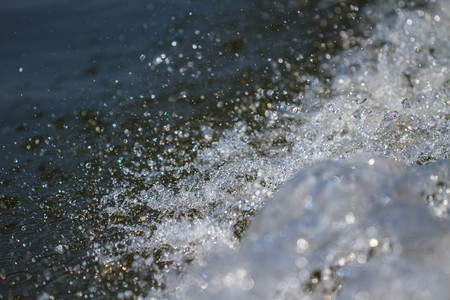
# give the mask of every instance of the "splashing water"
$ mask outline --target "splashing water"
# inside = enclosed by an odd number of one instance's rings
[[[403,298],[414,295],[426,298],[445,297],[449,280],[448,256],[444,252],[449,243],[448,226],[448,162],[442,162],[423,168],[410,168],[378,157],[388,157],[411,164],[420,165],[448,157],[448,42],[444,31],[448,28],[448,3],[432,3],[424,9],[408,9],[399,3],[381,4],[364,7],[363,18],[369,19],[357,28],[363,35],[355,37],[349,31],[341,31],[345,48],[342,52],[322,61],[322,71],[334,74],[328,82],[312,76],[303,79],[308,83],[306,90],[297,94],[291,101],[269,101],[273,91],[259,89],[255,98],[267,100],[253,103],[248,110],[263,110],[263,126],[259,129],[244,121],[238,122],[207,147],[199,150],[197,157],[182,168],[193,175],[181,178],[176,185],[176,190],[160,185],[141,193],[135,200],[160,213],[157,223],[154,219],[135,225],[111,226],[126,234],[117,244],[124,245],[125,253],[153,253],[147,257],[136,254],[132,267],[139,270],[151,268],[157,288],[150,293],[150,297],[208,298],[266,298],[331,297],[375,299],[380,297]],[[253,221],[252,216],[261,209],[276,190],[301,169],[317,161],[350,157],[362,152],[372,153],[374,158],[340,162],[321,163],[303,171],[271,201]],[[107,264],[119,260],[105,245],[97,245],[98,256]],[[104,210],[111,215],[121,209],[110,206]],[[436,210],[431,214],[426,207],[426,202]],[[105,196],[103,202],[109,202],[112,196]]]
[[[338,295],[338,299],[378,299],[382,297],[390,299],[410,297],[436,299],[447,297],[450,271],[448,248],[450,241],[449,220],[439,218],[436,211],[426,209],[424,202],[426,195],[434,194],[444,186],[447,200],[449,195],[449,165],[448,161],[417,168],[409,168],[389,160],[361,158],[347,162],[325,162],[313,165],[303,171],[287,184],[281,190],[262,210],[252,223],[238,250],[216,252],[209,260],[207,265],[184,280],[180,294],[189,298],[250,299],[306,299]]]
[[[68,295],[88,298],[247,299],[393,299],[406,298],[441,299],[447,297],[450,280],[449,181],[448,42],[449,1],[359,1],[355,3],[328,1],[287,1],[235,4],[223,0],[224,12],[210,17],[211,4],[194,9],[170,2],[167,10],[157,10],[161,4],[146,4],[146,11],[169,11],[171,24],[152,33],[161,41],[148,52],[132,48],[125,60],[135,59],[139,76],[118,71],[124,63],[113,54],[93,55],[95,69],[88,68],[80,78],[95,82],[106,69],[102,92],[87,95],[103,100],[96,106],[51,119],[45,127],[18,141],[27,154],[9,152],[6,159],[14,162],[5,174],[16,180],[2,179],[1,207],[6,216],[1,224],[8,249],[0,259],[8,263],[0,271],[8,298],[30,287],[42,299]],[[29,130],[24,124],[14,134]],[[27,198],[35,210],[26,210]],[[30,187],[28,194],[20,194],[21,190]]]

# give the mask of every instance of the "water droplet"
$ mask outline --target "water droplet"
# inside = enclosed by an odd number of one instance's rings
[[[59,245],[55,247],[55,251],[59,254],[64,254],[65,250],[64,246],[60,244],[61,245]]]

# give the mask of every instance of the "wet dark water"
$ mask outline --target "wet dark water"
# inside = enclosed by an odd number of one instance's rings
[[[251,105],[256,102],[290,102],[298,92],[309,88],[308,75],[314,75],[326,83],[332,75],[317,69],[319,63],[342,48],[339,32],[350,28],[358,22],[358,7],[364,6],[366,1],[331,3],[316,1],[117,1],[30,1],[7,1],[0,4],[0,87],[1,160],[0,195],[0,298],[32,298],[51,295],[58,298],[76,295],[97,298],[111,298],[128,289],[136,295],[145,295],[151,288],[162,289],[153,278],[153,271],[139,272],[127,269],[134,257],[126,254],[120,264],[107,268],[99,263],[91,245],[121,240],[118,232],[104,230],[107,224],[131,224],[144,215],[157,219],[168,212],[153,210],[142,203],[127,204],[124,214],[103,215],[101,197],[118,188],[117,203],[142,190],[157,185],[175,189],[178,179],[196,174],[196,169],[185,170],[180,168],[195,158],[197,151],[217,140],[223,130],[241,121],[249,125],[249,131],[264,130],[265,111]],[[120,254],[121,248],[109,250]],[[270,92],[260,95],[260,89]],[[285,142],[281,137],[275,144]]]

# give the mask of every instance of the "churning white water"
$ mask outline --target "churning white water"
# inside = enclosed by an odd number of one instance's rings
[[[361,32],[356,38],[352,30],[340,31],[346,47],[339,54],[327,57],[321,63],[321,70],[332,75],[330,81],[299,75],[299,80],[307,83],[307,89],[297,94],[291,102],[254,102],[247,110],[263,109],[267,118],[266,129],[257,131],[240,121],[207,148],[197,150],[199,155],[180,170],[193,174],[179,180],[174,188],[157,185],[126,198],[125,202],[143,204],[161,213],[158,222],[144,215],[133,225],[113,224],[108,225],[123,234],[120,240],[107,244],[94,244],[91,251],[105,268],[117,265],[125,254],[134,256],[132,268],[142,273],[151,272],[156,288],[149,293],[148,298],[261,299],[444,299],[448,297],[450,283],[449,160],[449,112],[448,108],[450,3],[446,1],[429,1],[411,10],[407,1],[376,1],[363,8],[361,23],[355,28]],[[102,199],[105,214],[111,215],[122,213],[124,203],[115,200],[122,190],[118,188]],[[272,66],[275,70],[289,69],[289,63],[274,57]],[[261,86],[255,98],[264,100],[275,92]],[[208,141],[214,129],[204,124],[202,138]],[[131,292],[118,295],[124,298],[133,296]],[[140,176],[125,168],[129,176]]]

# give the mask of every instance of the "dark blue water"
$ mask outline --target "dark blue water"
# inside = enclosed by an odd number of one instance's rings
[[[310,82],[301,75],[312,74],[326,83],[332,75],[318,70],[317,66],[324,57],[341,50],[339,31],[350,28],[359,21],[356,10],[350,4],[362,7],[366,1],[349,1],[340,4],[315,1],[142,1],[49,1],[3,1],[0,5],[0,105],[1,146],[0,201],[0,298],[32,298],[51,295],[57,298],[79,295],[96,298],[113,298],[119,293],[130,289],[134,295],[146,295],[151,288],[164,289],[153,277],[154,270],[139,272],[123,267],[132,264],[133,255],[124,253],[121,265],[108,268],[98,262],[98,254],[92,251],[92,245],[121,240],[118,232],[104,230],[107,224],[129,224],[144,214],[157,221],[164,214],[139,203],[127,206],[123,215],[103,216],[99,199],[119,186],[126,190],[117,197],[125,197],[156,184],[175,189],[175,183],[182,178],[196,174],[196,170],[178,171],[179,167],[196,158],[196,151],[216,140],[223,130],[240,121],[248,124],[251,130],[264,130],[264,109],[248,109],[258,96],[258,89],[270,90],[266,102],[290,102],[299,91],[307,89]],[[152,160],[153,177],[125,177],[123,171],[126,167],[136,173],[146,172],[147,160]],[[238,238],[247,225],[243,225],[234,232]],[[211,132],[205,135],[205,125]],[[165,268],[161,262],[156,268]]]

